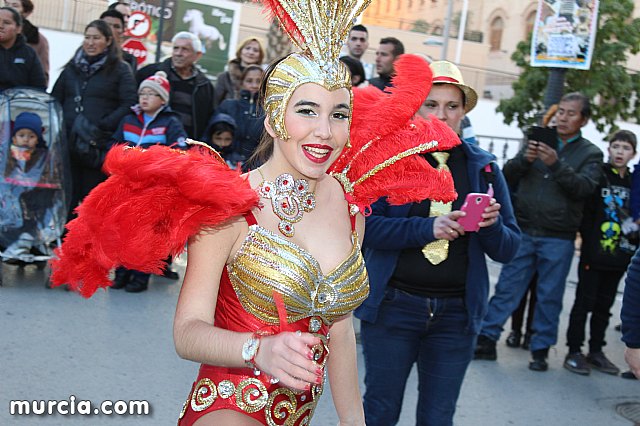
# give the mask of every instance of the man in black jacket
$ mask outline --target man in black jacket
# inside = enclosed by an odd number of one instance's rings
[[[394,63],[397,58],[405,52],[403,43],[395,37],[387,37],[381,39],[378,49],[376,52],[376,70],[380,76],[368,80],[370,84],[382,90],[391,86],[391,80],[395,72],[394,69]]]
[[[126,29],[124,17],[120,12],[114,9],[110,9],[100,14],[100,19],[106,22],[112,30],[114,36],[114,40],[118,46],[122,46],[125,29]],[[132,73],[136,72],[138,63],[136,57],[127,51],[122,50],[122,55],[123,61],[127,63],[132,68]]]
[[[139,84],[150,76],[161,70],[166,73],[171,86],[169,106],[180,118],[189,138],[198,139],[202,137],[208,122],[214,111],[214,87],[205,75],[196,66],[196,62],[202,57],[202,43],[194,34],[184,31],[176,34],[172,40],[173,45],[172,56],[162,62],[145,66],[136,73],[136,79]]]
[[[517,184],[515,203],[516,218],[522,231],[522,241],[516,257],[503,267],[479,335],[475,355],[476,359],[496,360],[496,345],[505,323],[522,298],[534,273],[538,273],[537,301],[533,321],[533,333],[530,346],[533,359],[528,368],[535,371],[548,370],[547,357],[549,348],[557,342],[558,325],[566,279],[572,262],[575,237],[581,222],[585,200],[593,194],[600,177],[603,155],[600,149],[581,136],[581,128],[588,123],[591,113],[589,98],[576,92],[565,95],[561,100],[556,114],[557,126],[557,146],[550,146],[554,141],[542,142],[530,140],[519,154],[505,165],[504,172],[508,182]]]

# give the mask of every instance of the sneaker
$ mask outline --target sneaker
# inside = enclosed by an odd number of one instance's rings
[[[632,371],[628,370],[629,371],[622,372],[620,375],[621,378],[632,380],[637,380],[637,378]]]
[[[477,342],[474,354],[474,359],[479,360],[492,360],[492,361],[497,359],[496,342],[488,337],[484,335],[478,335]]]
[[[604,373],[613,375],[617,375],[620,371],[618,367],[614,365],[611,361],[607,359],[603,352],[599,351],[601,352],[589,353],[586,358],[587,362],[594,368]]]
[[[568,370],[574,373],[582,375],[589,375],[591,371],[589,364],[585,356],[580,351],[575,353],[568,353],[565,359],[563,366]]]
[[[519,347],[522,336],[520,331],[515,331],[514,329],[509,335],[506,340],[506,344],[508,347],[515,348]]]
[[[532,351],[532,360],[529,364],[529,369],[533,371],[543,372],[548,370],[548,364],[546,360],[548,353],[548,348]]]
[[[23,233],[1,253],[3,261],[10,264],[20,264],[20,262],[11,262],[14,261],[25,261],[27,256],[29,255],[34,243],[34,237],[27,233]]]

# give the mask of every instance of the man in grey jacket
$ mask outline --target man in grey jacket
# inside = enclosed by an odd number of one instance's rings
[[[534,332],[531,341],[532,360],[529,365],[530,370],[544,371],[548,370],[547,358],[549,347],[557,342],[558,325],[566,279],[570,268],[574,250],[574,241],[581,221],[584,202],[595,190],[601,172],[602,150],[581,136],[581,128],[588,123],[591,113],[589,99],[581,93],[576,92],[565,95],[561,100],[556,115],[558,141],[544,142],[530,140],[518,155],[506,164],[503,172],[509,183],[516,189],[514,206],[517,220],[522,232],[522,241],[516,257],[503,267],[480,332],[475,354],[475,359],[496,360],[496,345],[505,323],[522,298],[534,273],[538,272],[537,300],[532,327]]]

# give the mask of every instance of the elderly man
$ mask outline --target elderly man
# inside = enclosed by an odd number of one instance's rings
[[[202,55],[202,47],[201,42],[194,34],[184,31],[176,34],[172,40],[173,45],[172,56],[162,62],[145,66],[136,73],[136,78],[139,84],[147,78],[153,75],[160,70],[166,72],[171,88],[169,104],[173,112],[177,113],[189,138],[196,139],[201,139],[206,128],[209,119],[214,113],[214,87],[208,79],[195,65]],[[175,280],[179,278],[178,274],[168,265],[163,274],[164,277]]]
[[[208,120],[214,112],[213,104],[214,94],[214,87],[208,79],[195,65],[202,55],[202,47],[201,42],[194,34],[182,31],[176,34],[172,40],[173,45],[172,56],[162,62],[145,66],[136,73],[136,78],[139,84],[148,77],[153,75],[160,70],[165,72],[170,83],[171,89],[169,105],[174,112],[178,114],[189,137],[193,139],[200,139],[205,131]]]
[[[562,97],[556,114],[557,126],[557,143],[529,140],[520,153],[505,165],[504,173],[508,181],[516,184],[515,203],[516,218],[522,231],[522,240],[517,256],[503,267],[480,332],[475,353],[475,359],[496,360],[496,345],[505,323],[522,298],[534,273],[538,272],[537,299],[533,320],[533,333],[530,345],[532,356],[529,368],[534,371],[544,371],[548,369],[547,359],[549,348],[556,344],[559,320],[566,280],[574,254],[574,241],[582,219],[584,203],[594,192],[600,177],[603,155],[600,149],[581,136],[581,128],[588,123],[591,113],[589,98],[575,91]]]
[[[401,41],[393,37],[381,38],[378,49],[376,52],[376,70],[379,76],[369,80],[369,83],[382,90],[391,85],[391,80],[394,74],[394,63],[398,56],[404,53],[404,46]]]

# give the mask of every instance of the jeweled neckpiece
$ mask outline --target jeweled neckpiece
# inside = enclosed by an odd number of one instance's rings
[[[295,233],[295,229],[293,224],[298,222],[303,218],[303,213],[312,211],[315,207],[315,196],[313,192],[309,190],[309,183],[304,179],[294,179],[292,175],[287,173],[282,174],[276,178],[275,182],[269,181],[265,179],[259,167],[258,170],[263,180],[258,189],[259,195],[264,198],[271,200],[271,204],[273,212],[280,220],[278,227],[279,231],[287,237],[293,237]]]

